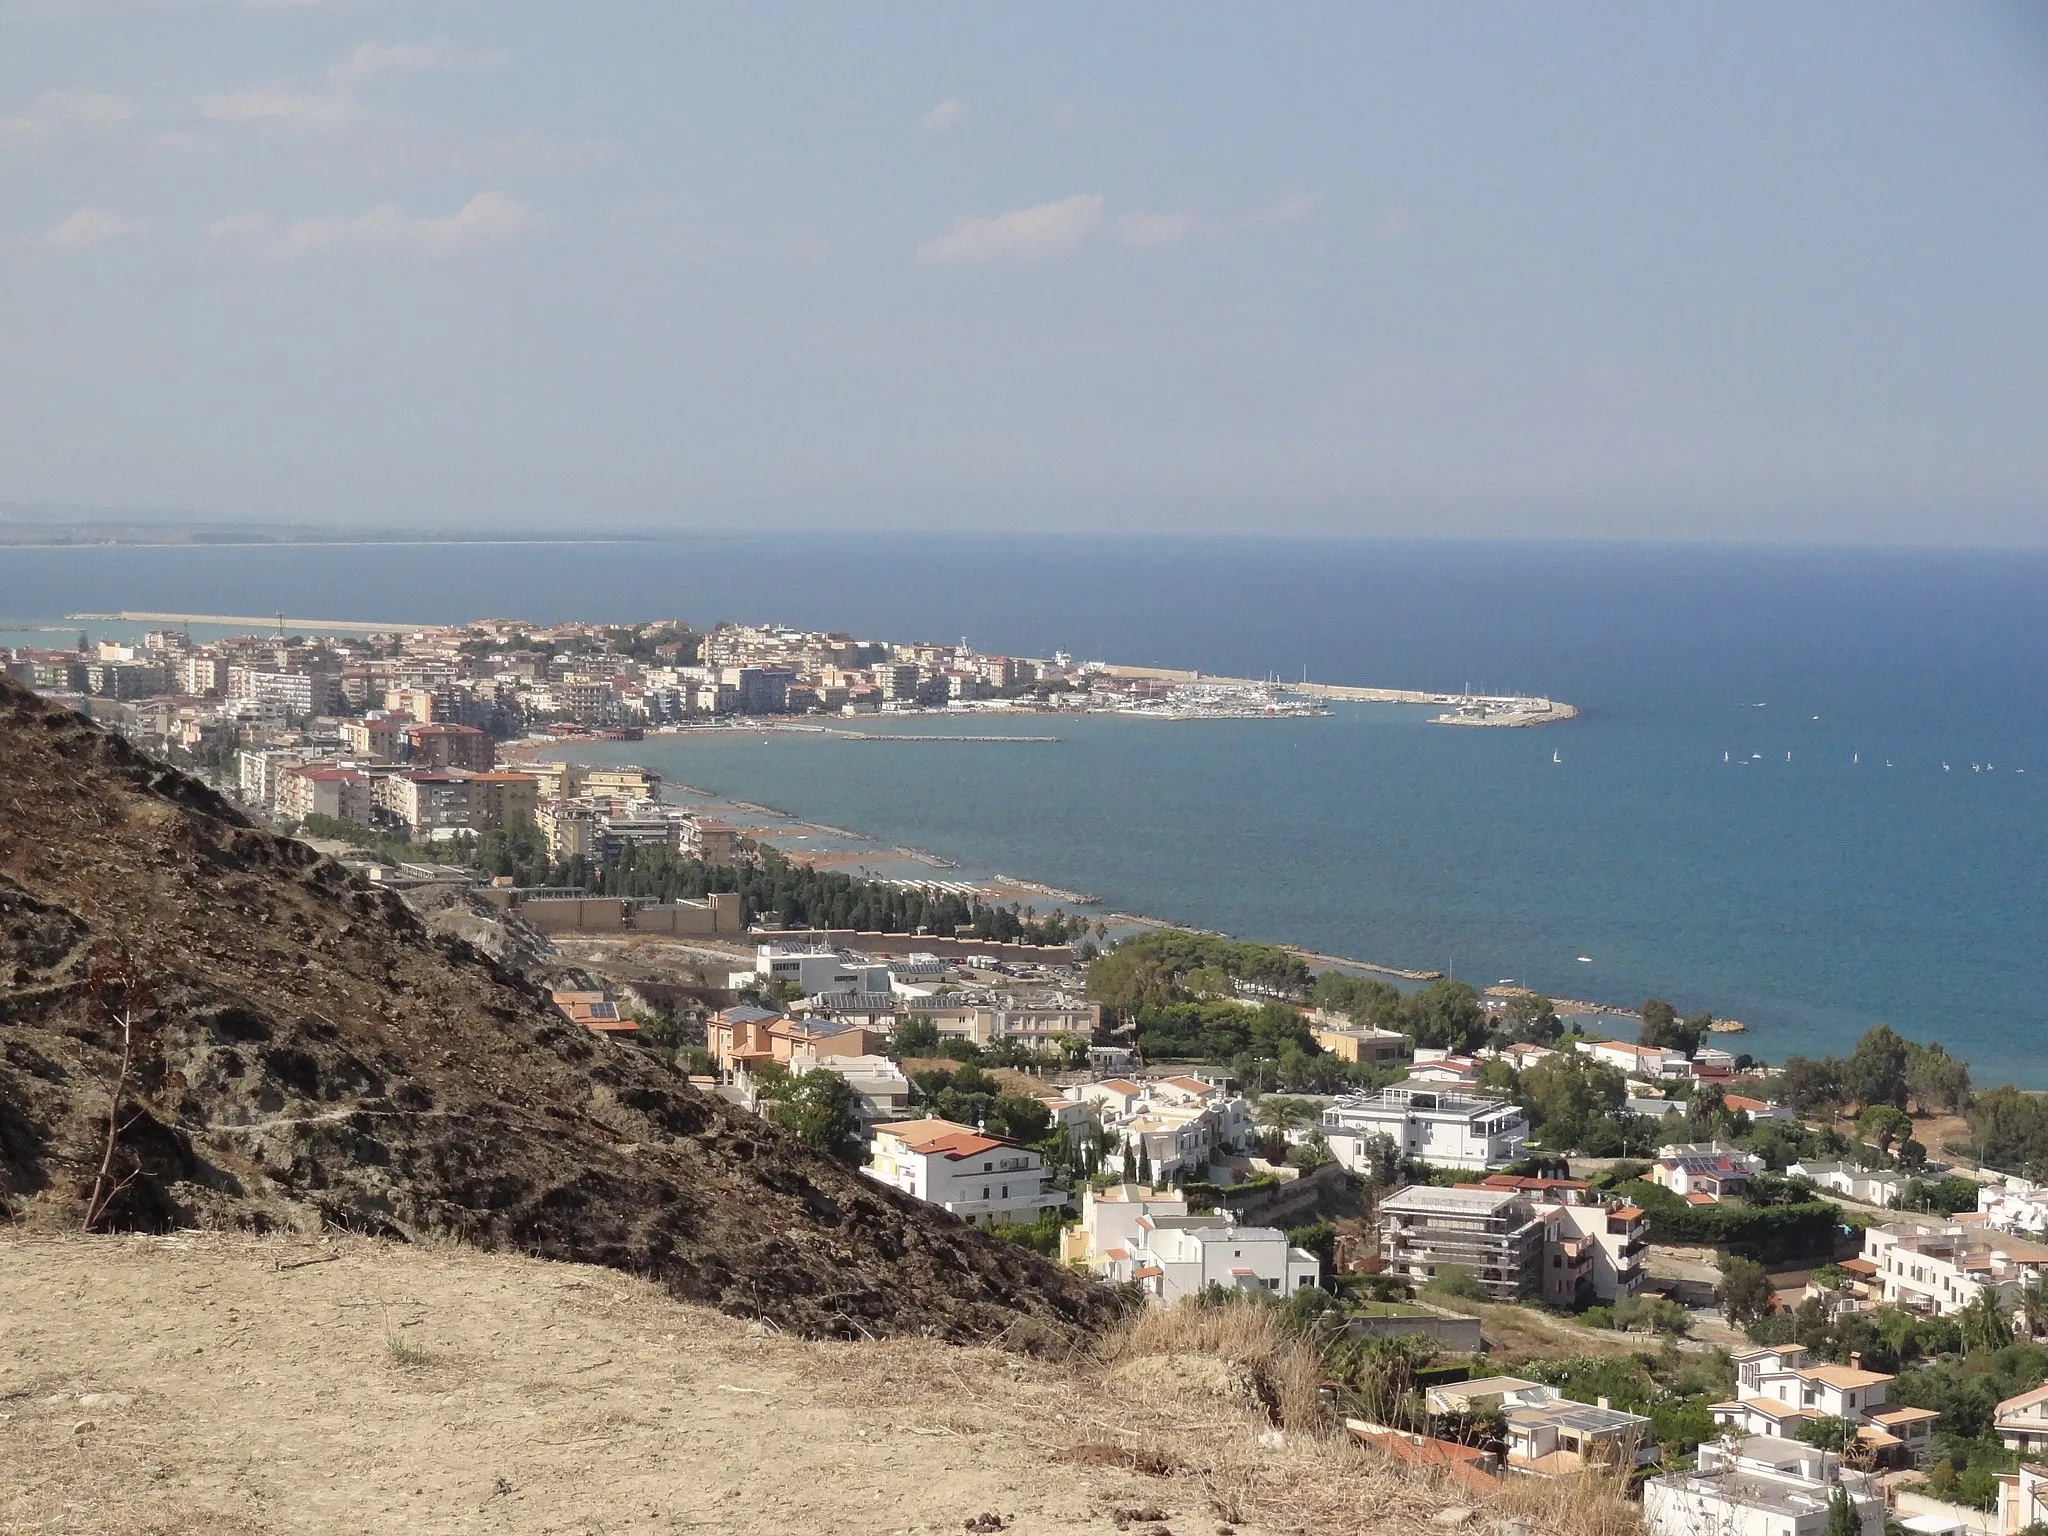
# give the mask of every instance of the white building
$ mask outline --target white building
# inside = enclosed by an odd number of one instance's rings
[[[288,767],[295,767],[310,760],[308,753],[303,748],[270,748],[266,749],[244,749],[238,755],[238,788],[241,799],[248,804],[266,810],[274,809],[280,771]]]
[[[1711,1406],[1716,1422],[1742,1434],[1796,1438],[1803,1426],[1831,1417],[1853,1424],[1868,1464],[1890,1468],[1926,1467],[1930,1458],[1932,1428],[1938,1417],[1936,1411],[1887,1403],[1891,1375],[1865,1370],[1855,1355],[1849,1364],[1808,1363],[1804,1346],[1787,1345],[1736,1352],[1737,1397]]]
[[[860,1117],[864,1126],[894,1120],[910,1111],[910,1085],[907,1078],[890,1058],[877,1055],[850,1056],[821,1054],[814,1047],[804,1046],[793,1049],[787,1068],[794,1077],[820,1068],[840,1074],[861,1099]]]
[[[805,997],[840,991],[888,994],[891,988],[888,968],[831,948],[759,944],[753,970],[730,973],[727,984],[735,991],[764,980],[794,984]]]
[[[2016,1176],[2008,1176],[2002,1183],[1983,1186],[1978,1192],[1977,1207],[1989,1226],[2007,1232],[2036,1236],[2048,1230],[2048,1187]]]
[[[1863,1170],[1838,1162],[1799,1163],[1789,1165],[1787,1172],[1794,1176],[1807,1178],[1816,1185],[1851,1200],[1882,1207],[1894,1206],[1904,1192],[1908,1179],[1904,1174],[1889,1170]]]
[[[1993,1287],[2007,1303],[2031,1277],[2048,1277],[2048,1245],[1974,1224],[1903,1221],[1865,1230],[1863,1255],[1876,1269],[1883,1300],[1937,1315],[1951,1315],[1966,1306],[1986,1287]]]
[[[1998,1536],[2015,1536],[2039,1524],[2048,1523],[2048,1469],[2022,1464],[2017,1471],[1999,1475],[1999,1495],[1996,1512]]]
[[[1825,1536],[1836,1491],[1845,1492],[1859,1519],[1862,1536],[1883,1536],[1885,1503],[1872,1476],[1843,1469],[1839,1456],[1795,1441],[1763,1436],[1701,1444],[1697,1468],[1653,1478],[1643,1486],[1643,1518],[1649,1536]]]
[[[1762,1158],[1725,1144],[1713,1142],[1698,1144],[1674,1144],[1660,1148],[1654,1180],[1681,1197],[1702,1196],[1715,1200],[1745,1193],[1752,1177],[1766,1166]]]
[[[1166,1303],[1201,1294],[1213,1285],[1233,1290],[1257,1290],[1281,1297],[1320,1282],[1320,1263],[1314,1254],[1291,1246],[1280,1228],[1233,1226],[1226,1214],[1189,1214],[1184,1195],[1127,1183],[1084,1195],[1082,1222],[1063,1237],[1061,1257],[1069,1263],[1083,1263],[1111,1283],[1135,1282],[1153,1300]]]
[[[1048,1187],[1048,1176],[1038,1153],[968,1127],[937,1119],[885,1122],[874,1127],[869,1161],[862,1171],[875,1180],[980,1225],[1033,1223],[1042,1210],[1060,1207],[1066,1196]]]
[[[1221,1084],[1192,1076],[1179,1076],[1144,1083],[1117,1078],[1072,1087],[1068,1094],[1092,1107],[1109,1147],[1109,1166],[1128,1177],[1147,1167],[1151,1178],[1163,1181],[1176,1175],[1203,1177],[1211,1163],[1244,1147],[1253,1133],[1247,1101]]]
[[[1620,1041],[1579,1042],[1577,1049],[1599,1062],[1613,1067],[1634,1079],[1653,1082],[1662,1076],[1690,1076],[1690,1063],[1683,1053],[1669,1048],[1646,1046]]]
[[[1420,1159],[1438,1167],[1480,1170],[1504,1167],[1521,1159],[1529,1131],[1526,1111],[1506,1100],[1450,1090],[1409,1079],[1371,1095],[1342,1095],[1322,1115],[1322,1129],[1332,1152],[1342,1165],[1355,1172],[1363,1163],[1366,1142],[1375,1135],[1388,1135],[1403,1157]]]

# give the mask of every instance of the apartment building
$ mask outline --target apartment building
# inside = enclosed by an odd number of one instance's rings
[[[582,793],[593,798],[622,798],[660,801],[662,778],[659,772],[634,765],[614,765],[610,766],[588,766],[581,769]]]
[[[1647,1213],[1643,1208],[1597,1197],[1586,1182],[1564,1178],[1523,1177],[1496,1173],[1480,1181],[1477,1187],[1515,1192],[1528,1200],[1546,1224],[1542,1298],[1550,1305],[1575,1308],[1637,1294],[1643,1285],[1649,1240]]]
[[[400,717],[379,715],[342,721],[339,728],[340,736],[345,747],[356,756],[384,761],[397,761],[403,749],[405,728],[412,723]]]
[[[1732,1356],[1737,1368],[1737,1398],[1711,1406],[1716,1422],[1742,1434],[1797,1438],[1803,1427],[1826,1418],[1841,1419],[1855,1427],[1862,1459],[1879,1468],[1927,1467],[1936,1411],[1887,1403],[1887,1391],[1893,1376],[1863,1369],[1860,1356],[1852,1355],[1848,1365],[1809,1361],[1804,1346],[1788,1345],[1746,1350]]]
[[[1048,1187],[1048,1177],[1040,1154],[973,1128],[938,1119],[885,1122],[874,1127],[870,1158],[862,1170],[868,1177],[980,1225],[1033,1223],[1042,1210],[1059,1208],[1066,1196]]]
[[[318,714],[331,714],[341,706],[339,676],[330,672],[295,672],[231,665],[227,670],[226,693],[227,700],[274,704],[292,716],[305,717]]]
[[[477,830],[498,830],[535,825],[537,809],[537,783],[529,774],[488,771],[475,773],[469,777],[468,825]]]
[[[412,770],[381,776],[376,782],[376,806],[404,825],[415,841],[468,828],[470,803],[469,776],[456,771]]]
[[[1863,1536],[1883,1536],[1886,1503],[1873,1476],[1844,1469],[1840,1456],[1791,1440],[1759,1435],[1736,1441],[1709,1442],[1699,1447],[1697,1467],[1652,1478],[1643,1485],[1643,1520],[1649,1536],[1826,1536],[1837,1490],[1847,1495]]]
[[[599,817],[595,808],[585,802],[569,800],[542,800],[536,805],[535,822],[537,830],[555,858],[562,859],[589,855],[595,850]]]
[[[1874,1267],[1884,1301],[1936,1315],[1951,1315],[1969,1304],[1983,1289],[1992,1288],[2007,1302],[2033,1277],[2048,1277],[2048,1245],[1976,1224],[1906,1221],[1865,1230],[1863,1255]]]
[[[365,825],[370,823],[374,800],[372,778],[358,770],[329,765],[303,763],[281,769],[277,774],[275,808],[279,816],[300,821],[315,814]]]
[[[1365,1163],[1365,1146],[1373,1136],[1387,1135],[1403,1157],[1419,1159],[1439,1167],[1476,1170],[1499,1169],[1519,1160],[1530,1131],[1525,1110],[1506,1100],[1408,1080],[1370,1095],[1342,1095],[1322,1114],[1322,1130],[1334,1156],[1348,1169],[1356,1171]]]
[[[431,724],[408,724],[402,729],[408,757],[417,766],[436,769],[453,769],[479,773],[491,770],[495,762],[495,745],[489,736],[473,725]]]
[[[242,749],[238,755],[238,793],[245,803],[266,810],[274,809],[276,803],[279,775],[284,769],[308,762],[309,753],[303,748]]]
[[[1486,1300],[1507,1303],[1541,1292],[1548,1224],[1526,1197],[1517,1191],[1476,1186],[1440,1187],[1413,1184],[1382,1200],[1378,1209],[1380,1250],[1390,1272],[1420,1286],[1454,1265],[1470,1272]]]

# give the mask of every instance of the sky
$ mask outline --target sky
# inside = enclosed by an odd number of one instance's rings
[[[2048,544],[2048,6],[1372,4],[695,5],[679,0],[0,0],[0,501],[376,527],[928,529]]]

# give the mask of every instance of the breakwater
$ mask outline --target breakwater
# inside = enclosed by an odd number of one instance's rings
[[[1097,669],[1109,676],[1133,680],[1246,689],[1277,686],[1305,697],[1331,701],[1439,706],[1447,712],[1435,717],[1438,723],[1475,726],[1520,727],[1563,722],[1579,717],[1576,706],[1541,696],[1488,695],[1304,682],[1275,684],[1265,680],[1220,676],[1195,670],[1102,663]]]

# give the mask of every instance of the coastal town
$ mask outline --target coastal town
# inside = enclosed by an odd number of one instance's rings
[[[1359,1445],[1478,1496],[1507,1480],[1599,1476],[1626,1490],[1654,1534],[2015,1536],[2048,1522],[2048,1188],[2048,1124],[2008,1090],[1973,1091],[1966,1065],[1877,1025],[1846,1059],[1762,1061],[1736,1049],[1739,1027],[1651,999],[1631,1013],[1578,1011],[1506,982],[1481,990],[1431,972],[1393,981],[1275,947],[1161,927],[1126,931],[966,885],[863,877],[808,863],[689,802],[644,765],[576,762],[579,743],[915,712],[1090,710],[1169,719],[1314,717],[1325,696],[1275,685],[739,625],[540,626],[494,621],[409,633],[251,634],[197,643],[183,630],[7,654],[8,675],[208,780],[253,819],[296,837],[418,913],[436,938],[471,945],[539,982],[563,1026],[787,1130],[887,1189],[1082,1273],[1133,1308],[1272,1306],[1324,1351],[1326,1395]],[[1569,705],[1451,696],[1410,696],[1465,724],[1568,718]]]

